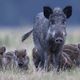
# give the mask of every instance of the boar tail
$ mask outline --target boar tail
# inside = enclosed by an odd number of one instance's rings
[[[22,36],[22,42],[28,38],[33,31],[33,29],[31,29],[31,30]]]

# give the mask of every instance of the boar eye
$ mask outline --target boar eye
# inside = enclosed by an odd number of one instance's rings
[[[64,20],[62,20],[62,24],[65,24],[67,22]]]

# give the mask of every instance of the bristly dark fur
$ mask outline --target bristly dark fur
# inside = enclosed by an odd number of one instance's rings
[[[39,63],[41,64],[39,64],[41,68],[44,68],[44,64],[46,69],[47,68],[48,70],[48,66],[50,66],[49,62],[51,57],[50,58],[51,54],[53,54],[57,54],[62,51],[63,46],[65,42],[66,34],[66,26],[65,22],[66,24],[66,19],[67,19],[71,16],[72,10],[72,6],[71,8],[69,7],[68,6],[63,9],[59,8],[57,8],[51,9],[51,8],[47,6],[46,8],[46,5],[43,9],[43,12],[39,13],[36,17],[34,23],[32,33],[33,31],[33,39],[35,48],[38,50],[38,53],[40,57],[40,61]],[[51,50],[52,53],[50,54],[51,53],[47,53],[51,51],[47,51],[50,50]],[[51,45],[48,45],[49,42],[51,42]],[[55,49],[55,51],[53,51],[54,47]],[[53,48],[53,49],[49,49],[49,48]],[[69,12],[69,14],[66,13]],[[29,34],[31,32],[30,30]],[[26,36],[28,34],[27,32]],[[52,43],[51,41],[52,39]],[[53,43],[54,41],[54,45]]]

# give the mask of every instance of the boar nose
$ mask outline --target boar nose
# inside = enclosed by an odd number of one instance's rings
[[[62,43],[63,41],[63,39],[59,37],[55,39],[55,42],[58,43]]]
[[[18,63],[19,67],[22,67],[23,65],[23,63]]]

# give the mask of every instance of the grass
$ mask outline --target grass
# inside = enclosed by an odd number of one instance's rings
[[[55,71],[47,72],[41,71],[35,72],[37,71],[29,72],[20,72],[16,71],[18,72],[10,71],[6,71],[2,72],[4,71],[0,72],[0,80],[80,80],[80,75],[79,77],[80,73],[80,69],[75,69],[77,70],[74,70],[70,72],[66,71],[64,72],[56,73]]]
[[[16,49],[26,48],[29,56],[30,58],[30,69],[27,71],[23,71],[21,72],[17,70],[12,70],[0,71],[0,80],[80,80],[80,75],[79,77],[80,73],[80,69],[78,68],[75,69],[70,72],[66,71],[64,72],[56,73],[56,71],[47,72],[43,71],[37,71],[39,72],[35,71],[31,58],[32,59],[31,55],[31,51],[34,46],[33,44],[32,35],[24,42],[22,44],[21,39],[22,35],[27,31],[30,29],[24,28],[26,29],[21,28],[23,29],[6,29],[8,30],[2,29],[0,31],[0,46],[6,46],[7,50],[8,51],[12,51]],[[80,41],[80,37],[79,33],[80,35],[79,29],[72,29],[74,30],[69,30],[68,33],[66,40],[66,43],[79,43]]]

